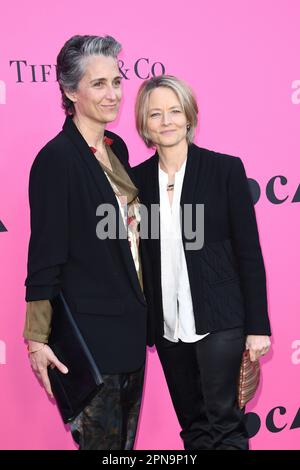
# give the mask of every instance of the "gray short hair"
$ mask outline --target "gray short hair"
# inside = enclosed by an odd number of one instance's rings
[[[66,96],[65,91],[76,91],[78,84],[85,72],[85,59],[90,56],[95,55],[99,55],[110,56],[116,59],[121,49],[121,45],[113,37],[109,36],[102,37],[98,36],[83,35],[75,35],[68,40],[60,51],[57,57],[57,77],[62,97],[62,106],[67,115],[74,114],[75,110],[73,102]]]
[[[179,100],[186,117],[189,124],[186,137],[188,144],[193,142],[195,128],[196,128],[198,120],[197,116],[198,114],[198,105],[194,94],[191,88],[183,81],[172,75],[160,75],[144,81],[140,87],[136,100],[135,109],[136,128],[140,136],[148,147],[152,147],[153,145],[148,135],[147,128],[147,116],[149,104],[149,96],[154,89],[160,87],[165,87],[171,89],[175,93]]]

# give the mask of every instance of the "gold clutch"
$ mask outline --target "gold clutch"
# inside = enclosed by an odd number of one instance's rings
[[[259,384],[260,376],[260,368],[259,359],[251,363],[250,358],[249,350],[245,350],[243,354],[240,370],[239,382],[238,387],[238,404],[240,409],[244,408],[247,402],[249,402],[254,396]]]

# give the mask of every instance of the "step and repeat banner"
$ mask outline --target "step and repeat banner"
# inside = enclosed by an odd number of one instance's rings
[[[300,32],[300,0],[195,0],[179,2],[153,0],[149,3],[128,0],[76,2],[68,0],[45,2],[34,0],[2,0],[0,8],[0,292],[0,449],[75,449],[69,430],[62,423],[55,404],[49,400],[31,371],[22,334],[25,312],[24,290],[29,234],[28,178],[32,162],[40,148],[60,131],[65,117],[61,108],[55,66],[57,53],[68,38],[75,34],[112,35],[123,45],[119,66],[123,78],[123,101],[118,120],[108,128],[122,136],[129,147],[131,164],[135,165],[152,155],[137,135],[134,123],[134,101],[138,88],[144,79],[163,73],[173,74],[187,81],[195,91],[200,109],[200,121],[195,141],[199,146],[241,157],[245,165],[255,204],[262,248],[267,272],[269,307],[272,329],[272,351],[262,359],[262,379],[257,395],[247,408],[247,424],[251,437],[251,449],[298,449],[300,445],[300,275],[300,67],[299,54]],[[178,425],[155,349],[148,349],[146,382],[136,449],[182,449]]]

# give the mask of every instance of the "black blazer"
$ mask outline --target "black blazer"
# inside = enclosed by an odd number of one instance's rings
[[[267,309],[266,280],[263,259],[260,246],[253,202],[243,164],[239,158],[221,154],[198,147],[192,143],[189,147],[181,198],[181,208],[185,204],[193,204],[193,218],[195,222],[195,204],[204,204],[204,248],[193,251],[185,249],[187,240],[182,229],[182,234],[191,291],[197,335],[234,327],[244,327],[246,334],[256,334],[271,335]],[[149,332],[149,345],[155,341],[155,337],[162,336],[164,331],[162,301],[160,262],[160,240],[142,240],[145,292],[151,314]],[[136,181],[140,188],[140,199],[150,212],[150,205],[159,203],[158,153],[133,169]]]
[[[65,122],[62,131],[41,150],[33,163],[30,174],[29,193],[31,213],[31,236],[29,245],[26,301],[51,299],[62,289],[77,323],[102,373],[122,373],[136,370],[143,364],[145,357],[147,309],[144,295],[141,289],[127,239],[110,239],[100,240],[96,235],[96,225],[101,219],[95,215],[97,207],[102,203],[111,203],[119,215],[119,207],[114,193],[99,163],[69,116]],[[123,140],[114,133],[106,131],[105,135],[113,139],[112,148],[130,175],[127,148]]]

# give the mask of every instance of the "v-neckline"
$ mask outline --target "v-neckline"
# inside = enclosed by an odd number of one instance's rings
[[[185,159],[180,168],[174,175],[174,184],[172,202],[171,204],[168,194],[167,187],[169,175],[162,169],[158,161],[158,164],[159,174],[161,174],[163,179],[165,180],[164,185],[165,183],[165,188],[163,191],[168,203],[168,212],[172,218],[173,214],[174,202],[177,196],[178,190],[178,183],[176,187],[176,178],[178,181],[178,178],[182,176],[182,180],[181,191],[182,191],[183,180],[186,167],[187,159]]]

